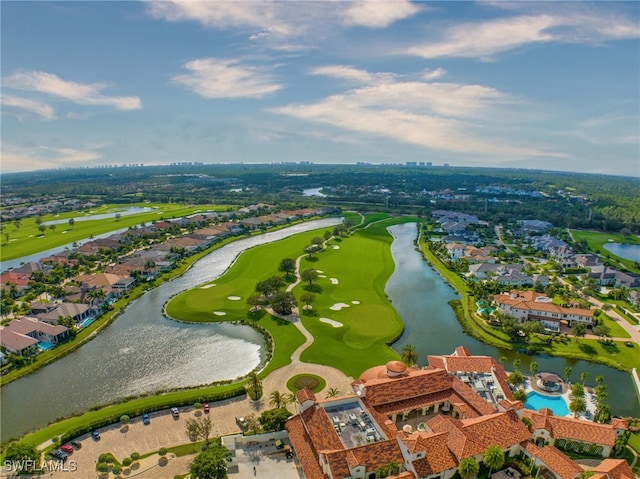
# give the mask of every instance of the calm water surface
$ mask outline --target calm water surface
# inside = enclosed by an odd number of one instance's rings
[[[301,232],[336,225],[341,221],[337,217],[302,223],[282,230],[236,241],[214,251],[196,263],[183,275],[150,291],[132,303],[118,319],[89,342],[70,354],[28,376],[15,381],[2,388],[0,403],[0,430],[2,440],[42,427],[53,420],[128,396],[153,392],[163,389],[193,386],[245,375],[264,360],[263,336],[250,327],[228,324],[188,324],[168,320],[161,315],[163,304],[175,294],[222,275],[238,255],[248,248],[281,239]]]
[[[540,371],[551,371],[562,375],[566,365],[573,369],[571,379],[577,380],[584,371],[591,375],[587,385],[594,385],[594,378],[598,375],[603,375],[609,387],[609,403],[613,414],[640,416],[640,406],[629,374],[601,365],[583,361],[545,356],[529,356],[487,345],[465,334],[448,302],[460,297],[422,257],[413,244],[417,233],[416,224],[404,224],[388,228],[395,239],[392,245],[392,253],[396,266],[395,270],[386,286],[386,291],[405,324],[404,335],[392,346],[399,353],[406,344],[415,344],[422,365],[426,364],[426,355],[451,354],[457,346],[462,345],[468,347],[472,354],[487,355],[497,358],[504,356],[509,360],[505,365],[508,370],[514,359],[521,358],[521,371],[528,373],[528,366],[533,360],[538,363]]]
[[[603,245],[604,249],[605,249],[615,255],[629,260],[634,261],[640,262],[640,245],[631,244],[623,243],[608,243]]]

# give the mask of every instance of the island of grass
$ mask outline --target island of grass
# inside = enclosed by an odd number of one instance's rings
[[[301,259],[300,270],[313,269],[321,272],[312,284],[300,283],[292,290],[297,299],[310,288],[315,297],[312,309],[301,316],[305,328],[314,336],[314,341],[301,355],[302,361],[335,367],[349,376],[356,377],[366,369],[398,358],[398,354],[387,345],[400,335],[403,329],[402,321],[386,297],[384,287],[394,268],[390,247],[392,238],[385,228],[393,224],[418,221],[410,216],[385,219],[351,235],[331,240],[324,250]],[[291,362],[291,355],[304,341],[304,337],[292,323],[272,316],[263,311],[251,313],[245,299],[255,292],[256,283],[281,273],[277,269],[283,258],[299,258],[314,237],[323,237],[326,230],[316,230],[245,251],[225,274],[215,280],[216,287],[199,286],[178,295],[168,302],[165,309],[167,315],[178,320],[195,322],[236,321],[247,322],[267,331],[275,344],[272,360],[259,376],[264,377],[270,372]],[[329,319],[336,322],[332,325],[320,319]],[[241,300],[229,300],[238,296]],[[340,304],[347,306],[335,308]]]
[[[288,390],[294,393],[302,389],[308,389],[317,394],[326,387],[326,382],[323,377],[308,373],[303,373],[291,377],[287,382],[286,386]]]

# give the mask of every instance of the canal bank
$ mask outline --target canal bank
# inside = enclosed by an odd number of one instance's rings
[[[179,323],[165,318],[162,313],[163,304],[175,294],[219,277],[242,251],[255,246],[279,240],[305,231],[334,226],[340,222],[340,218],[328,218],[301,223],[284,229],[235,241],[215,250],[195,263],[183,275],[150,290],[130,304],[120,317],[89,342],[57,361],[2,387],[0,427],[3,440],[41,427],[58,418],[70,416],[103,404],[158,391],[192,387],[242,377],[261,363],[264,358],[264,340],[262,334],[251,327],[224,323]]]
[[[584,372],[588,373],[592,384],[596,376],[603,375],[610,391],[609,402],[613,414],[636,416],[640,415],[640,407],[630,375],[624,372],[602,365],[581,360],[543,355],[530,355],[507,349],[493,347],[482,342],[465,333],[462,328],[449,304],[450,300],[460,299],[460,296],[421,255],[414,243],[417,234],[416,223],[389,227],[390,232],[393,236],[392,255],[396,264],[396,269],[387,284],[386,291],[393,304],[404,323],[404,333],[392,347],[399,353],[406,344],[413,344],[418,351],[421,365],[425,364],[427,355],[451,354],[457,346],[465,346],[474,354],[491,356],[495,358],[507,357],[505,365],[508,369],[513,360],[520,359],[522,370],[526,372],[530,363],[536,361],[540,370],[553,371],[561,375],[567,366],[572,368],[571,379],[576,380]]]

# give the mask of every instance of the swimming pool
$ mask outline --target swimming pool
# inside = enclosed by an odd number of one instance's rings
[[[532,391],[527,395],[527,399],[524,406],[529,409],[538,410],[545,408],[549,409],[557,416],[565,416],[569,415],[569,410],[565,400],[560,396],[548,396]]]

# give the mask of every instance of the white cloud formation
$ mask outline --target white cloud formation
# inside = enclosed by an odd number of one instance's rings
[[[258,30],[250,34],[249,39],[255,40],[273,37],[282,38],[299,36],[317,28],[322,24],[324,29],[327,24],[381,28],[387,27],[396,21],[412,16],[421,9],[407,0],[306,1],[292,2],[277,0],[260,0],[236,1],[224,0],[216,1],[164,0],[164,1],[146,1],[148,13],[154,18],[172,22],[183,21],[195,21],[206,27],[219,29],[240,28]]]
[[[15,72],[4,79],[3,83],[5,87],[22,90],[35,91],[62,98],[79,104],[109,106],[121,110],[135,110],[141,108],[141,101],[139,97],[104,96],[101,92],[108,85],[101,83],[85,84],[64,80],[54,74],[40,71],[32,71],[22,70]]]
[[[361,70],[334,66],[315,69],[313,73],[329,74],[350,79],[361,78],[363,85],[340,94],[331,96],[313,104],[298,104],[275,108],[270,111],[309,121],[327,124],[350,131],[361,132],[394,139],[401,142],[451,152],[490,155],[497,161],[502,160],[507,161],[538,156],[563,157],[567,155],[532,147],[515,145],[497,138],[491,138],[491,130],[486,125],[501,117],[499,109],[515,104],[516,100],[497,90],[487,86],[418,81],[400,81],[387,75],[371,74]]]
[[[320,75],[343,79],[362,84],[377,82],[385,80],[385,79],[390,80],[396,76],[392,73],[379,73],[373,74],[365,70],[345,65],[330,65],[322,67],[318,67],[310,70],[310,73],[316,75]]]
[[[538,14],[513,16],[482,22],[470,22],[453,26],[446,30],[443,35],[443,40],[429,42],[408,48],[405,53],[426,58],[456,57],[475,58],[489,58],[493,55],[527,45],[553,42],[580,43],[596,43],[611,40],[640,38],[640,28],[637,22],[622,16],[600,15],[592,13],[556,14]]]
[[[373,28],[385,28],[395,22],[412,16],[419,12],[420,8],[414,4],[406,0],[353,0],[355,1],[345,2],[346,8],[338,11],[344,23],[348,25],[355,25]]]
[[[1,105],[17,108],[35,114],[44,120],[51,120],[55,118],[55,110],[48,104],[31,99],[9,95],[3,93],[1,99]]]
[[[233,59],[202,58],[188,62],[184,66],[190,73],[176,76],[172,80],[176,83],[183,86],[205,98],[247,98],[251,97],[260,98],[279,90],[284,86],[275,81],[272,75],[256,67],[241,64],[240,60]]]
[[[31,148],[20,147],[12,144],[2,143],[2,172],[17,172],[26,170],[45,169],[64,167],[84,166],[103,157],[101,153],[92,149],[78,149],[67,147],[56,147],[42,146]]]

